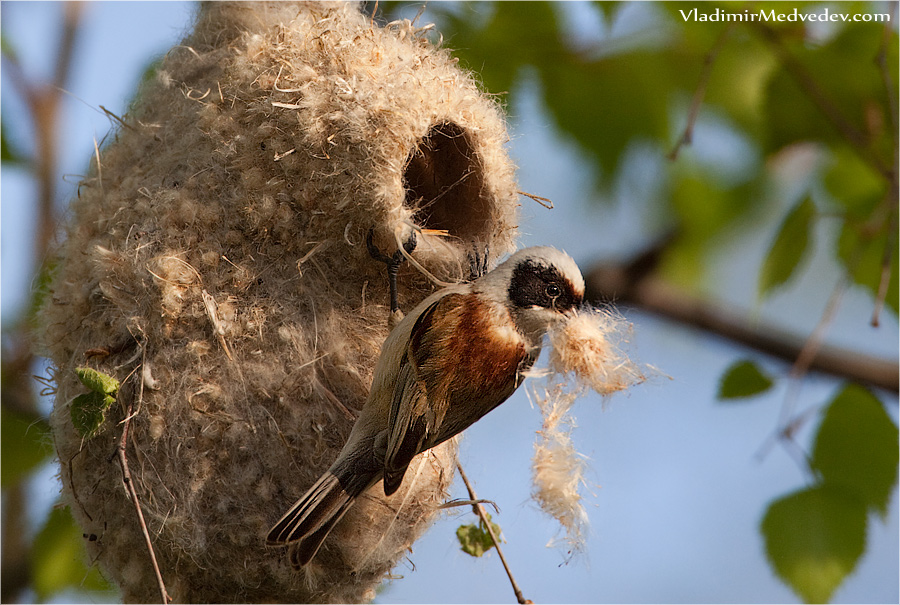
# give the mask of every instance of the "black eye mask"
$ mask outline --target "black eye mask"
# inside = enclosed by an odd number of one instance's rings
[[[554,308],[560,311],[567,311],[581,303],[581,295],[575,292],[573,285],[553,267],[537,264],[528,259],[515,266],[507,295],[514,306],[522,308],[537,306],[548,308]]]

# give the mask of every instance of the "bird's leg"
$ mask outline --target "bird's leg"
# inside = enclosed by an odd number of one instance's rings
[[[370,256],[377,261],[385,263],[387,270],[389,285],[391,314],[394,315],[399,311],[399,299],[397,281],[397,277],[400,266],[405,259],[402,251],[398,250],[390,257],[383,254],[373,243],[373,230],[369,230],[366,239],[366,243]],[[410,254],[415,248],[417,244],[416,230],[412,230],[409,237],[403,245],[404,250]]]
[[[468,281],[473,281],[479,278],[488,272],[488,266],[489,252],[486,246],[483,254],[475,247],[468,255],[470,272]]]

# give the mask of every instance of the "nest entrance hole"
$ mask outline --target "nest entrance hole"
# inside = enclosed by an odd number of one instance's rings
[[[442,122],[431,127],[410,155],[404,174],[404,182],[406,190],[406,204],[415,210],[415,221],[423,228],[446,230],[449,234],[466,242],[487,239],[489,232],[491,201],[485,192],[483,167],[474,150],[467,132],[460,126],[451,122]]]

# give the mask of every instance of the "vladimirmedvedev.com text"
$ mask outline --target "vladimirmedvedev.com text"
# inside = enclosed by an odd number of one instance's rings
[[[700,13],[697,8],[686,10],[678,10],[685,21],[712,22],[742,22],[746,21],[779,22],[825,21],[838,22],[888,22],[892,19],[890,13],[862,13],[858,14],[836,13],[832,12],[826,7],[823,12],[811,13],[802,13],[795,7],[792,12],[777,12],[773,9],[768,11],[762,10],[752,12],[748,9],[741,12],[726,12],[717,7],[713,13]]]

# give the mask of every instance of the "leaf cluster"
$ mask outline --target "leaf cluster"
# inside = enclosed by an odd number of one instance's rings
[[[468,524],[460,525],[455,532],[462,551],[474,557],[481,557],[492,548],[495,546],[491,535],[483,521],[479,520],[477,524]],[[491,528],[500,541],[501,530],[500,526],[492,521],[489,513],[486,513],[487,520],[491,524]]]
[[[106,416],[106,412],[115,401],[115,395],[119,388],[119,381],[110,376],[90,368],[80,367],[75,370],[80,382],[89,389],[89,392],[76,396],[71,404],[70,411],[73,425],[82,437],[89,439],[97,435],[101,429]]]
[[[863,387],[851,384],[844,387],[827,405],[815,441],[809,464],[816,478],[813,484],[770,503],[761,524],[767,555],[774,569],[807,603],[827,602],[840,584],[855,568],[864,552],[869,512],[879,513],[883,518],[887,513],[890,496],[897,482],[898,464],[898,429],[875,396]]]
[[[811,455],[806,460],[807,470],[814,479],[811,485],[775,500],[768,506],[760,526],[769,560],[775,572],[806,601],[812,603],[827,602],[844,579],[853,571],[864,552],[869,512],[875,512],[885,518],[891,494],[897,482],[900,445],[898,430],[878,398],[870,390],[855,384],[847,384],[823,408],[823,418],[817,430]],[[752,360],[741,360],[729,367],[721,379],[718,396],[725,401],[745,400],[768,391],[774,384],[773,378]],[[797,424],[789,424],[782,437],[789,439]]]

